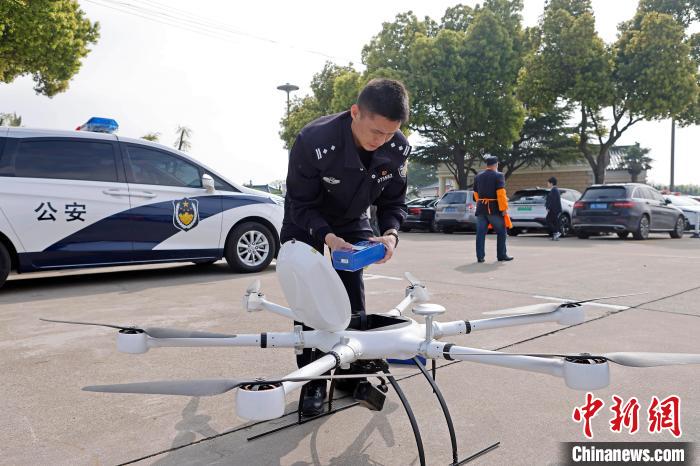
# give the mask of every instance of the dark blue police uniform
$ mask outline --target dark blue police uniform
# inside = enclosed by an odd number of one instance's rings
[[[286,187],[285,210],[280,239],[282,243],[294,238],[311,245],[323,254],[326,234],[333,233],[351,243],[374,236],[367,213],[369,205],[376,205],[378,223],[381,234],[390,229],[399,229],[407,214],[405,201],[406,187],[406,160],[411,150],[407,138],[398,130],[392,139],[372,153],[368,153],[356,147],[352,133],[350,111],[340,113],[322,117],[310,123],[301,130],[290,153]],[[350,297],[351,308],[354,313],[365,310],[364,288],[361,270],[354,272],[337,271]],[[297,359],[300,365],[310,362],[313,358],[309,353]]]
[[[491,170],[484,170],[475,177],[473,190],[475,194],[474,198],[477,203],[475,214],[477,218],[476,247],[476,251],[477,259],[481,261],[485,258],[485,239],[489,224],[491,224],[497,233],[497,260],[504,260],[508,257],[506,250],[506,226],[502,211],[499,206],[498,197],[499,197],[498,190],[505,190],[505,179],[503,174],[497,171]]]

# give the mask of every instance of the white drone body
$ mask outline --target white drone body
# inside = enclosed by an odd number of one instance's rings
[[[117,349],[122,352],[138,354],[157,347],[179,347],[236,346],[270,348],[294,348],[298,353],[305,348],[316,348],[327,354],[315,361],[281,378],[267,381],[209,380],[151,382],[85,387],[87,391],[203,396],[219,394],[237,388],[237,414],[244,419],[265,420],[280,417],[284,414],[285,396],[308,381],[337,367],[347,368],[353,361],[394,358],[405,359],[420,355],[430,359],[462,360],[541,373],[562,378],[571,389],[590,390],[603,388],[610,383],[609,361],[628,366],[645,367],[658,365],[700,363],[700,355],[652,353],[610,353],[602,356],[582,355],[521,355],[459,346],[439,340],[445,337],[510,326],[556,321],[563,326],[584,322],[585,306],[578,303],[550,303],[494,312],[514,315],[467,321],[438,322],[433,319],[445,311],[442,306],[427,303],[429,296],[425,287],[407,274],[411,284],[407,289],[406,296],[395,308],[385,313],[367,315],[369,323],[367,330],[347,328],[351,320],[350,302],[343,284],[327,258],[308,245],[298,241],[289,241],[282,246],[277,263],[277,274],[289,306],[285,307],[266,300],[257,281],[249,288],[243,300],[244,308],[249,311],[267,310],[290,319],[302,322],[315,330],[303,331],[300,325],[290,332],[270,332],[232,335],[170,329],[122,327],[117,335]],[[404,314],[409,308],[425,322],[420,323]]]

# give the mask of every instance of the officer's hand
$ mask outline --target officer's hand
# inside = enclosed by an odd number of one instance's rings
[[[396,242],[396,238],[392,235],[386,235],[388,236],[374,237],[370,237],[369,241],[382,243],[385,247],[385,255],[383,259],[375,263],[380,264],[387,262],[392,256],[395,248]]]
[[[325,244],[329,247],[331,251],[340,250],[352,250],[353,246],[352,244],[347,242],[341,238],[332,233],[328,233],[325,237]]]

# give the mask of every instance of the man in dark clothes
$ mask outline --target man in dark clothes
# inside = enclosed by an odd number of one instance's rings
[[[511,261],[514,257],[508,257],[506,249],[506,228],[511,228],[512,224],[507,212],[508,204],[505,187],[505,179],[503,174],[498,171],[498,158],[489,155],[486,159],[487,168],[476,176],[474,182],[474,199],[477,204],[475,215],[477,220],[476,239],[476,253],[478,263],[485,262],[485,239],[489,224],[493,226],[497,234],[497,261]]]
[[[409,109],[407,91],[401,82],[385,79],[373,79],[360,93],[357,101],[349,111],[322,117],[310,123],[301,130],[290,153],[284,216],[280,239],[282,243],[294,239],[307,243],[323,254],[325,245],[331,250],[352,248],[352,243],[368,239],[383,243],[386,249],[385,257],[380,263],[390,259],[399,241],[398,231],[406,216],[406,161],[411,149],[406,138],[400,130],[400,126],[407,121]],[[355,272],[336,271],[347,290],[353,314],[365,311],[365,301],[362,269]],[[302,391],[302,415],[309,416],[321,414],[326,393],[326,381],[312,381]],[[320,357],[320,352],[306,349],[297,359],[298,366],[302,367]],[[377,222],[381,236],[376,236],[371,227],[367,212],[370,205],[376,205]]]
[[[553,175],[548,181],[548,187],[550,190],[546,198],[545,207],[547,210],[546,220],[551,234],[552,240],[558,241],[561,236],[559,218],[562,211],[560,192],[557,187],[557,179]]]

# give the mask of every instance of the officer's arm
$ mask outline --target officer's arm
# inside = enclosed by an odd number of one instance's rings
[[[390,230],[398,230],[406,218],[407,214],[407,209],[405,201],[405,197],[407,188],[407,178],[400,175],[405,174],[403,168],[398,170],[394,175],[376,200],[378,225],[382,235]]]
[[[287,198],[290,202],[290,214],[293,223],[306,231],[312,236],[323,242],[326,235],[331,232],[331,228],[321,215],[318,209],[321,205],[323,200],[323,188],[320,173],[311,163],[311,153],[306,150],[302,138],[298,136],[290,153],[288,171],[286,182],[287,186]]]
[[[505,187],[505,179],[503,174],[499,174],[501,175],[497,178],[496,185],[496,191],[499,211],[503,212],[508,209],[508,201],[506,192]]]

